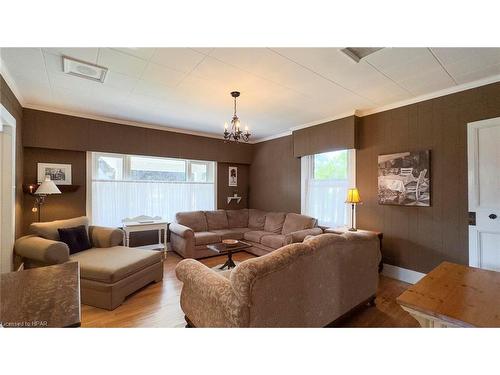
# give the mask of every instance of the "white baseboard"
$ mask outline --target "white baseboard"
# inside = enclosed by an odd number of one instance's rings
[[[399,280],[408,283],[414,284],[427,274],[423,273],[403,268],[383,263],[383,267],[382,274],[385,276]]]

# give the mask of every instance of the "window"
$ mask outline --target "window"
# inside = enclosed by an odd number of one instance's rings
[[[91,152],[89,156],[92,168],[91,178],[89,191],[91,195],[89,201],[93,225],[119,226],[124,218],[142,215],[159,216],[167,220],[173,221],[177,212],[199,210],[213,210],[215,206],[215,162],[144,156],[101,153]]]
[[[349,224],[348,208],[345,202],[348,188],[355,186],[355,150],[342,150],[301,157],[301,193],[302,197],[301,202],[301,207],[302,213],[317,218],[320,225],[329,226],[341,226]]]

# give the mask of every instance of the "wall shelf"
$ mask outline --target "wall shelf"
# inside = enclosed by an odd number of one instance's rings
[[[227,197],[227,203],[228,205],[231,201],[236,200],[237,203],[239,204],[242,198],[241,196],[229,196],[231,197]]]
[[[80,185],[57,185],[57,186],[62,193],[74,192],[79,189]],[[24,194],[25,193],[30,194],[34,194],[34,193],[40,184],[36,183],[32,183],[34,184],[23,184],[22,186]]]

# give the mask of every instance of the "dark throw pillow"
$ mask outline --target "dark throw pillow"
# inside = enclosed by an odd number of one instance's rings
[[[85,224],[80,226],[68,228],[60,228],[58,229],[60,240],[68,245],[71,254],[86,250],[91,248],[91,246]]]

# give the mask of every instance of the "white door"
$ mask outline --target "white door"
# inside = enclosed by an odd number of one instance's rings
[[[468,176],[469,198],[469,266],[500,271],[500,118],[495,118],[468,124]]]
[[[8,113],[4,107],[0,105],[0,203],[0,272],[8,272],[12,271],[13,261],[13,249],[15,234],[15,138],[15,119]]]

